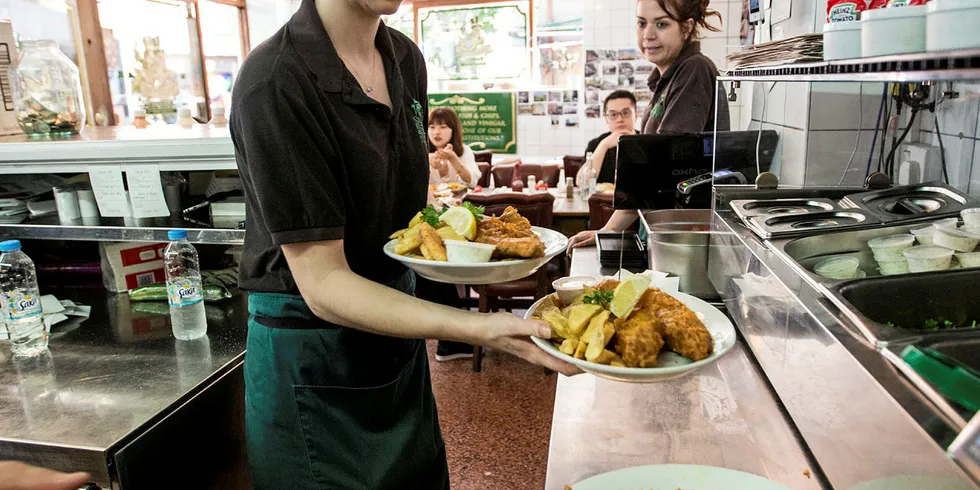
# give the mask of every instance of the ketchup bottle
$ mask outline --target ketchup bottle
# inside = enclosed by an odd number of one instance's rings
[[[517,192],[522,192],[524,188],[524,184],[521,177],[520,168],[521,162],[519,161],[515,164],[514,168],[511,186],[512,191]]]

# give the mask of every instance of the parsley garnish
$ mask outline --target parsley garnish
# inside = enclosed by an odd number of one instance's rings
[[[449,208],[447,207],[437,211],[431,204],[421,211],[423,221],[434,227],[438,227],[440,218]],[[472,203],[467,201],[460,206],[468,210],[479,220],[483,218],[485,208],[483,207],[477,206]]]
[[[597,290],[591,295],[585,296],[583,300],[585,304],[595,304],[600,306],[606,309],[608,309],[609,304],[612,300],[614,295],[614,291],[603,291]]]

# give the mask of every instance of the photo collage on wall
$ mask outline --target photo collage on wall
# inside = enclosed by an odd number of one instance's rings
[[[561,126],[574,127],[579,125],[578,117],[580,100],[580,90],[548,90],[544,91],[517,91],[518,115],[526,115],[550,117],[552,126]]]
[[[647,81],[655,66],[645,60],[636,48],[613,50],[587,50],[585,68],[585,118],[602,118],[602,102],[613,90],[630,90],[637,98],[637,111],[641,115],[652,98],[652,93],[647,85]]]

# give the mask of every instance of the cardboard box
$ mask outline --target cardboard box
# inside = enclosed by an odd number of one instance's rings
[[[17,122],[14,104],[11,70],[17,59],[17,52],[12,24],[9,20],[0,20],[0,103],[0,135],[21,134],[22,130]]]
[[[113,292],[120,292],[151,284],[165,282],[164,264],[163,253],[167,243],[104,243],[99,247],[102,258],[103,282],[106,288]]]

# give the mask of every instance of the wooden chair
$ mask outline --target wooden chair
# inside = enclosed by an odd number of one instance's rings
[[[548,293],[551,282],[558,276],[559,270],[555,264],[549,263],[539,269],[534,275],[527,278],[499,284],[473,286],[479,295],[479,311],[485,313],[502,310],[527,309],[536,301]],[[534,226],[551,227],[553,223],[554,196],[549,193],[527,193],[469,194],[463,200],[485,208],[485,215],[501,215],[508,206],[512,206]],[[473,370],[477,372],[481,371],[483,352],[482,347],[474,346]]]
[[[525,185],[527,184],[527,177],[533,174],[538,182],[545,182],[551,187],[557,187],[560,175],[561,167],[557,165],[547,165],[522,163],[520,166],[520,172],[521,178]],[[494,165],[492,169],[494,181],[496,187],[508,187],[513,180],[514,169],[515,165]]]
[[[481,173],[480,179],[479,177],[477,184],[485,188],[490,187],[491,179],[491,164],[486,162],[480,161],[476,161],[477,165]]]
[[[563,157],[563,162],[565,173],[566,178],[568,177],[575,178],[582,165],[584,164],[584,156],[575,156],[567,155]]]
[[[482,162],[488,164],[488,165],[492,164],[492,160],[493,156],[492,152],[489,150],[482,150],[478,151],[474,151],[475,162]]]
[[[615,210],[614,205],[614,194],[611,192],[596,192],[589,197],[589,229],[594,230],[599,230],[607,223]]]

